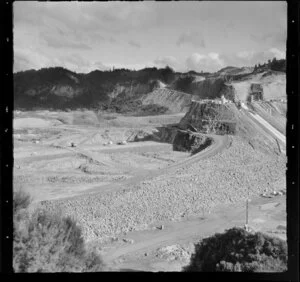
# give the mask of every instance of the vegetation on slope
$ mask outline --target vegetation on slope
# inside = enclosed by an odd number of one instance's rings
[[[158,115],[166,113],[168,110],[168,108],[160,105],[154,104],[143,105],[141,101],[133,98],[129,99],[126,99],[118,97],[117,98],[110,102],[111,103],[106,103],[101,106],[102,111],[103,110],[107,110],[113,112],[124,114],[129,114],[137,116],[143,116]]]
[[[255,65],[254,70],[254,72],[257,72],[265,70],[266,68],[274,71],[278,71],[285,72],[286,70],[286,60],[284,59],[277,60],[275,57],[271,60],[268,60],[268,62],[261,64]]]
[[[188,93],[197,96],[201,99],[212,99],[221,97],[222,94],[226,94],[225,97],[232,96],[232,89],[228,88],[228,81],[238,81],[248,79],[251,75],[265,71],[284,72],[286,67],[285,60],[276,60],[275,58],[267,63],[257,65],[253,68],[242,68],[228,67],[223,69],[218,72],[210,74],[206,73],[199,73],[192,71],[185,73],[176,72],[168,66],[160,69],[154,68],[145,68],[140,70],[116,69],[105,71],[96,70],[86,74],[72,72],[62,67],[46,68],[37,71],[31,70],[20,72],[14,74],[14,96],[15,108],[24,109],[28,110],[37,108],[56,109],[98,108],[102,106],[106,106],[111,102],[123,102],[129,99],[139,100],[141,95],[150,93],[159,86],[161,82],[168,88]],[[200,81],[194,78],[200,75],[204,80]],[[122,97],[121,101],[114,98]]]
[[[192,84],[195,78],[192,76],[185,76],[177,79],[175,88],[176,90],[188,93],[191,93],[192,89]]]
[[[183,269],[183,271],[188,272],[198,271],[217,272],[283,272],[287,270],[287,243],[279,238],[271,237],[260,232],[253,233],[248,232],[241,228],[232,228],[221,234],[218,233],[199,242],[195,247],[195,253],[191,256],[190,264]]]
[[[123,85],[127,91],[126,94],[135,95],[145,94],[152,91],[155,85],[152,81],[159,80],[169,84],[175,79],[175,73],[171,68],[167,67],[162,69],[152,68],[146,68],[138,71],[134,71],[125,69],[118,69],[111,71],[102,71],[96,70],[86,74],[79,74],[60,67],[44,68],[37,71],[31,70],[20,72],[14,74],[14,93],[15,107],[29,109],[37,107],[43,107],[47,108],[51,107],[55,109],[88,107],[92,108],[109,101],[109,94],[115,89],[116,85]],[[132,89],[133,85],[137,86],[136,89]],[[140,93],[141,89],[145,93]]]
[[[104,265],[99,255],[92,251],[86,249],[82,235],[81,229],[71,217],[63,217],[56,213],[50,213],[41,209],[36,210],[30,215],[27,209],[30,203],[30,196],[22,191],[16,191],[14,194],[14,229],[13,252],[13,266],[15,272],[73,272],[100,271],[104,269]]]

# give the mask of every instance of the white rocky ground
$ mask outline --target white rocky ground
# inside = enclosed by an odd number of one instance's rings
[[[180,220],[181,216],[200,215],[204,212],[208,212],[217,204],[232,203],[240,201],[248,196],[258,195],[264,191],[280,190],[285,188],[284,182],[286,161],[284,157],[264,154],[253,150],[251,146],[246,144],[238,138],[234,138],[231,147],[213,157],[194,164],[189,167],[183,167],[169,175],[162,175],[146,181],[139,183],[128,189],[105,194],[93,194],[56,202],[44,203],[50,209],[61,208],[65,214],[69,214],[78,218],[83,225],[86,239],[90,240],[114,236],[123,232],[147,229],[148,225],[165,220],[172,221]]]

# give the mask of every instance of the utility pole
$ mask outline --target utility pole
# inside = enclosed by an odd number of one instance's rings
[[[246,204],[246,226],[248,226],[248,199],[247,197]]]
[[[280,154],[281,152],[281,148],[279,142],[277,138],[275,138]]]
[[[246,231],[249,231],[248,222],[248,216],[249,210],[248,212],[249,208],[249,184],[248,187],[248,193],[246,201],[246,222],[244,227]]]

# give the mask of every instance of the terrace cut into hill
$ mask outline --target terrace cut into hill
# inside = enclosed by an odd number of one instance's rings
[[[179,127],[185,130],[191,127],[200,132],[219,134],[227,134],[238,135],[247,140],[254,149],[259,148],[265,151],[279,153],[285,146],[285,130],[286,118],[285,116],[286,102],[271,102],[259,101],[246,104],[236,103],[230,102],[222,104],[211,101],[193,101],[189,110],[179,123]]]

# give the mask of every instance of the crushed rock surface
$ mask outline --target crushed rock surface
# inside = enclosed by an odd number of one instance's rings
[[[269,191],[285,189],[283,180],[285,177],[286,157],[268,154],[253,149],[250,145],[245,143],[238,137],[234,137],[231,147],[212,157],[193,164],[188,167],[183,167],[166,175],[161,175],[150,180],[144,181],[126,189],[103,194],[86,195],[70,199],[42,202],[42,206],[50,210],[61,209],[64,214],[76,217],[83,226],[84,235],[86,240],[103,239],[134,230],[146,230],[150,224],[165,221],[180,221],[182,213],[188,216],[202,215],[203,211],[210,212],[217,204],[235,203],[252,196],[256,196],[265,191]]]

